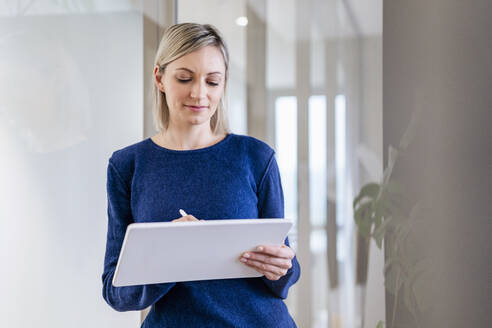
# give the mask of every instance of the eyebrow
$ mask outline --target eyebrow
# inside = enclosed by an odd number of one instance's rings
[[[178,70],[182,70],[192,73],[193,73],[195,72],[187,68],[182,67],[180,68],[175,69]],[[222,75],[222,73],[218,71],[214,72],[211,72],[206,75],[210,75],[215,74]]]

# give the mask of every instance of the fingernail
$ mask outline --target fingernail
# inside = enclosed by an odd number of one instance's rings
[[[244,258],[241,258],[240,260],[241,262],[245,262],[248,261]]]
[[[263,251],[263,247],[262,246],[258,246],[257,249],[259,251]]]
[[[243,257],[248,258],[250,257],[250,254],[249,253],[245,253],[243,256]]]

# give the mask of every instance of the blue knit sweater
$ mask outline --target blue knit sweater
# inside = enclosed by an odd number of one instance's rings
[[[212,146],[196,150],[180,151],[166,149],[154,143],[150,138],[115,152],[109,160],[107,182],[108,206],[108,233],[103,276],[103,296],[107,303],[117,311],[140,310],[152,305],[151,311],[141,327],[296,327],[283,301],[287,296],[289,287],[297,281],[300,275],[300,267],[295,256],[287,275],[276,281],[270,281],[266,277],[254,278],[210,280],[123,287],[113,287],[112,280],[127,226],[133,222],[170,221],[179,217],[180,208],[200,219],[282,218],[284,214],[283,207],[283,195],[278,168],[273,151],[268,145],[251,137],[228,134],[225,139]],[[200,252],[200,245],[196,245],[197,252]],[[213,255],[203,253],[204,257]]]

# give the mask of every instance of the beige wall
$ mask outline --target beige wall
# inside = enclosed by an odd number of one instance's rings
[[[413,227],[412,237],[416,240],[411,250],[414,257],[428,259],[422,268],[424,275],[416,281],[418,299],[431,306],[428,312],[416,315],[422,327],[485,327],[490,325],[492,263],[489,258],[492,251],[491,235],[492,231],[490,201],[491,197],[492,139],[490,124],[492,120],[492,54],[491,21],[492,9],[489,0],[460,1],[456,0],[416,0],[412,1],[384,1],[384,83],[384,148],[386,157],[388,144],[397,145],[410,120],[412,113],[421,111],[414,128],[415,137],[398,165],[395,176],[405,187],[411,203],[420,201],[423,206]],[[412,317],[399,306],[396,312],[396,324],[411,322]],[[387,322],[391,322],[391,315],[395,303],[390,298],[387,304]]]

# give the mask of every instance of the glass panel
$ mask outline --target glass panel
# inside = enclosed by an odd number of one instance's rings
[[[213,0],[202,1],[192,0],[177,0],[178,14],[177,19],[178,23],[187,22],[206,23],[210,23],[217,27],[224,37],[228,46],[230,59],[229,76],[226,101],[228,115],[231,131],[240,134],[247,134],[246,89],[246,30],[248,23],[246,15],[246,0],[231,1]]]
[[[384,302],[365,302],[362,296],[366,283],[360,286],[355,283],[357,253],[355,243],[357,232],[353,218],[352,201],[362,185],[379,177],[382,152],[381,115],[382,111],[381,90],[381,26],[382,2],[378,0],[369,4],[336,0],[316,0],[305,2],[291,0],[237,1],[231,2],[216,0],[205,2],[194,0],[178,0],[178,20],[215,24],[221,31],[229,44],[232,60],[229,108],[233,129],[241,133],[252,131],[276,149],[285,195],[285,216],[295,220],[295,228],[289,236],[294,250],[311,256],[300,260],[308,264],[301,279],[309,279],[309,291],[302,295],[308,299],[297,300],[299,283],[292,289],[286,302],[298,325],[304,327],[359,327],[363,321],[369,326],[375,326],[378,320],[384,319]],[[298,146],[309,147],[309,181],[297,181]],[[299,216],[299,202],[309,201],[311,231],[305,231],[303,236],[297,236],[298,220],[307,220]],[[381,281],[370,277],[383,271],[382,253],[371,245],[371,258],[368,282],[375,284]],[[300,140],[306,137],[297,133],[297,108],[309,108],[309,140]],[[298,195],[300,182],[309,184],[309,197]],[[299,250],[298,237],[304,239],[309,250]],[[382,286],[373,287],[370,292],[384,293]],[[248,128],[262,126],[264,131]],[[309,84],[309,88],[298,87],[303,83]],[[301,76],[307,81],[298,81]]]
[[[318,328],[328,327],[329,319],[328,299],[329,295],[328,276],[327,249],[326,247],[327,243],[327,237],[325,229],[321,228],[322,229],[315,229],[311,232],[310,245],[312,256],[312,279],[316,286],[313,290],[313,298],[312,302],[314,307],[313,312],[314,317],[313,320],[313,327]]]
[[[266,65],[267,63],[266,74],[266,85],[269,90],[290,90],[296,87],[296,28],[294,23],[296,20],[295,12],[296,8],[296,0],[268,0],[266,3],[266,17],[265,21],[267,34]]]
[[[337,183],[336,191],[337,207],[337,224],[340,228],[344,226],[350,218],[349,214],[347,212],[347,182],[348,182],[346,166],[347,158],[347,152],[346,148],[347,144],[346,135],[346,101],[344,95],[337,95],[335,99],[335,155],[336,181],[341,183]],[[342,247],[340,251],[337,255],[338,260],[341,261],[345,258],[345,249]]]
[[[290,233],[289,238],[293,249],[297,249],[297,157],[297,101],[296,97],[278,97],[275,102],[275,141],[276,154],[279,166],[284,194],[285,208],[285,217],[294,221],[294,226]]]
[[[314,327],[326,327],[328,324],[328,305],[327,301],[328,289],[327,237],[325,229],[327,214],[327,180],[326,176],[327,168],[327,128],[326,105],[326,96],[316,95],[309,98],[309,165],[310,207],[311,223],[313,230],[311,234],[310,247],[312,255],[312,280],[317,284],[313,290],[312,300],[314,313],[313,323]]]
[[[327,209],[327,179],[326,175],[327,169],[327,130],[326,107],[326,96],[311,96],[309,99],[309,147],[310,195],[310,203],[311,223],[313,227],[324,227],[326,223]]]
[[[353,327],[355,323],[354,284],[354,256],[353,241],[354,231],[352,205],[352,191],[351,171],[347,169],[347,154],[346,113],[346,99],[344,95],[337,95],[335,99],[335,141],[336,183],[336,197],[337,201],[336,205],[337,231],[337,260],[339,264],[340,287],[339,294],[339,315],[342,320],[343,327]]]
[[[4,1],[0,4],[0,146],[7,156],[0,164],[0,177],[6,186],[0,194],[3,204],[0,257],[11,264],[0,272],[8,297],[0,302],[6,326],[29,327],[49,322],[52,327],[138,326],[138,313],[116,313],[105,304],[100,294],[100,277],[86,272],[101,272],[106,228],[105,178],[107,161],[112,151],[140,140],[143,135],[144,73],[144,24],[150,20],[140,12],[149,2],[125,0],[46,1]],[[229,47],[231,60],[227,100],[231,130],[245,135],[250,127],[263,126],[261,138],[276,149],[285,195],[285,216],[296,223],[289,236],[293,249],[306,256],[303,278],[309,281],[305,299],[297,299],[299,283],[292,288],[286,302],[299,327],[373,327],[385,317],[382,272],[384,261],[381,251],[371,244],[367,282],[356,285],[356,230],[353,219],[352,200],[363,184],[381,179],[382,160],[382,26],[382,1],[313,0],[306,2],[292,0],[238,1],[208,0],[177,0],[178,20],[215,24],[224,35]],[[309,181],[298,181],[298,145],[309,148]],[[309,139],[297,131],[298,108],[309,108]],[[308,220],[312,227],[303,232],[304,249],[299,249],[298,220]],[[309,196],[299,194],[299,183],[309,183]],[[310,218],[299,218],[298,210],[307,206],[310,210]],[[262,106],[259,111],[249,107],[254,100]],[[67,303],[67,292],[78,297]],[[25,309],[31,309],[32,316],[22,315]],[[261,38],[247,38],[250,31]],[[363,297],[366,287],[368,294],[366,303]]]
[[[101,278],[107,230],[106,173],[109,158],[114,150],[141,140],[143,133],[143,61],[143,15],[128,1],[115,2],[5,1],[0,6],[0,115],[0,145],[3,155],[0,165],[0,179],[4,187],[0,190],[1,212],[0,246],[2,293],[0,308],[2,327],[137,327],[140,315],[136,312],[118,313],[107,305],[101,295]]]

